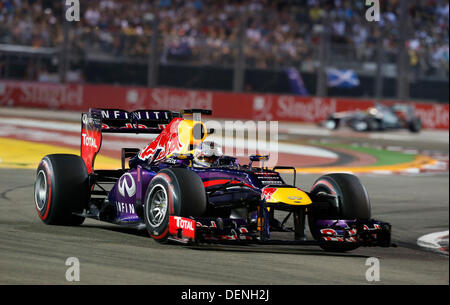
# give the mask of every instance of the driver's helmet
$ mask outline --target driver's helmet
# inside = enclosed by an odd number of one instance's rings
[[[193,151],[194,161],[196,165],[204,167],[208,167],[212,166],[217,159],[223,156],[222,150],[220,146],[216,143],[212,141],[204,141],[197,146]]]

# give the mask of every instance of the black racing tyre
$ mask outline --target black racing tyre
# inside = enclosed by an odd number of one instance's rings
[[[169,234],[169,216],[194,217],[202,216],[205,212],[207,203],[205,188],[201,179],[195,172],[184,168],[168,168],[160,171],[151,181],[147,189],[144,201],[144,218],[147,230],[154,239],[160,242],[166,242]]]
[[[339,129],[340,125],[340,119],[332,118],[330,118],[324,122],[324,126],[328,129],[332,130],[336,130]]]
[[[371,215],[371,208],[368,193],[359,178],[352,174],[341,173],[329,174],[322,176],[316,180],[310,192],[312,198],[320,198],[321,194],[333,195],[337,198],[332,203],[334,210],[330,215],[321,215],[321,219],[339,219],[343,220],[362,219],[370,219]],[[320,246],[327,251],[342,252],[358,249],[358,245],[346,244],[324,244]],[[318,237],[318,230],[315,225],[318,218],[313,215],[308,215],[308,222],[311,233],[316,240]]]
[[[73,213],[80,213],[86,208],[89,200],[89,187],[87,170],[84,162],[79,156],[66,154],[52,154],[44,157],[41,161],[37,169],[34,192],[35,205],[38,215],[43,222],[50,225],[81,225],[84,221],[84,217],[73,215]]]
[[[368,121],[368,131],[378,131],[382,129],[382,124],[381,120],[372,118],[369,118]]]
[[[368,131],[369,129],[369,124],[367,120],[363,119],[352,119],[349,123],[350,128],[354,130],[354,131],[361,132]]]
[[[420,132],[422,128],[422,124],[420,118],[414,118],[409,122],[408,127],[409,131],[414,133],[418,133]]]

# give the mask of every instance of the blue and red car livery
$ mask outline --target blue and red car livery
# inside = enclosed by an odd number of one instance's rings
[[[43,158],[37,170],[35,189],[35,203],[37,211],[43,222],[49,224],[80,225],[86,217],[147,231],[158,242],[174,242],[183,244],[204,243],[235,243],[317,245],[329,251],[349,251],[361,246],[391,246],[391,224],[371,219],[370,202],[365,188],[356,176],[341,173],[325,175],[319,178],[309,192],[295,185],[295,168],[279,166],[272,168],[253,166],[260,161],[267,161],[267,156],[250,156],[249,164],[239,164],[233,156],[220,156],[211,167],[197,167],[193,161],[192,150],[215,130],[207,130],[201,119],[202,115],[209,115],[212,111],[195,109],[180,112],[151,110],[126,111],[117,109],[90,109],[88,113],[82,113],[81,144],[81,155],[48,155]],[[122,148],[122,168],[111,170],[94,169],[95,158],[101,148],[103,133],[136,133],[159,134],[145,149]],[[279,169],[294,171],[294,184],[288,184],[280,174]],[[272,239],[272,232],[283,232],[286,238]]]

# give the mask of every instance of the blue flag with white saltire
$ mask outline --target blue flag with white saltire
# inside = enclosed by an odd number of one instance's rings
[[[328,87],[347,88],[352,88],[357,87],[360,85],[360,81],[356,73],[352,70],[347,70],[331,68],[327,70],[328,78]]]

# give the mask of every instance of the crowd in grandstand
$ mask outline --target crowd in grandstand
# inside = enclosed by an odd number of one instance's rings
[[[156,5],[159,13],[158,32],[162,38],[161,60],[205,64],[231,65],[236,57],[241,28],[245,43],[243,49],[247,66],[260,68],[285,66],[302,66],[306,69],[314,69],[313,58],[317,55],[324,24],[330,28],[331,42],[354,60],[365,61],[375,60],[377,47],[376,38],[381,35],[386,56],[394,58],[398,48],[399,34],[399,0],[381,0],[381,22],[371,24],[365,18],[367,8],[364,0],[276,0],[158,0],[153,1],[109,0],[81,1],[81,20],[70,24],[71,50],[136,58],[145,58],[151,50],[150,41]],[[412,66],[426,73],[438,71],[448,76],[449,54],[448,32],[449,28],[449,0],[410,0],[409,4],[408,49]],[[66,1],[46,0],[0,0],[0,43],[26,45],[37,47],[55,47],[62,43],[62,6]],[[238,27],[241,19],[245,27]]]

